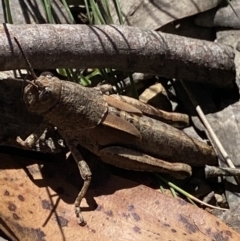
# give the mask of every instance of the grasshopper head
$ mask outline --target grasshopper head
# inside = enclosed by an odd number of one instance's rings
[[[61,86],[62,88],[61,82],[58,78],[54,77],[39,76],[33,83],[26,86],[24,90],[24,94],[23,98],[27,107],[29,111],[34,112],[38,114],[42,114],[46,113],[54,107],[58,101],[61,95]]]

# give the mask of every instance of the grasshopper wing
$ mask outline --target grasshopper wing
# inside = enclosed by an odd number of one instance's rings
[[[110,96],[117,99],[122,102],[128,103],[128,104],[133,106],[139,110],[145,115],[155,119],[158,120],[162,121],[173,126],[177,128],[183,128],[189,125],[189,118],[187,115],[180,113],[173,113],[164,111],[153,107],[140,101],[130,97],[115,95],[115,94]]]

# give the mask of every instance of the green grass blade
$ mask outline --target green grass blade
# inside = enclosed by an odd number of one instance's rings
[[[100,0],[98,1],[97,1],[99,8],[104,19],[106,24],[113,24],[113,20],[111,15],[109,6],[108,1],[109,0]]]
[[[171,191],[173,197],[177,198],[178,196],[174,189],[175,188],[170,187],[170,191]]]
[[[89,22],[92,26],[93,23],[93,21],[92,14],[90,12],[90,10],[88,0],[84,0],[86,11],[87,16],[88,16]]]
[[[105,19],[104,19],[98,6],[95,2],[94,0],[90,0],[90,4],[92,9],[94,20],[94,24],[106,24]]]
[[[67,0],[62,0],[62,2],[67,12],[72,24],[75,24],[76,23],[74,18],[72,14],[66,1]]]
[[[9,1],[10,0],[4,0],[4,4],[6,13],[7,22],[11,24],[13,24],[13,22],[11,12]]]
[[[51,9],[51,5],[50,0],[43,0],[43,2],[47,18],[48,22],[48,23],[53,24],[54,24],[54,21]]]
[[[69,69],[65,69],[65,70],[68,80],[74,82],[74,80]]]
[[[95,70],[91,72],[91,73],[86,76],[89,80],[90,79],[93,77],[97,75],[101,75],[101,74],[99,69],[95,69]]]
[[[81,78],[80,81],[83,86],[90,86],[91,85],[91,81],[86,77],[81,74],[80,75]]]
[[[105,69],[99,69],[100,72],[104,79],[107,80],[108,78],[107,73]]]
[[[120,25],[123,25],[124,24],[123,17],[121,9],[119,0],[115,0],[113,1],[114,3],[115,9],[117,13],[118,18]]]
[[[168,181],[160,175],[158,174],[154,174],[164,182],[169,185],[169,187],[173,188],[180,193],[185,196],[185,197],[190,199],[198,203],[207,207],[213,208],[214,209],[223,210],[227,210],[227,209],[214,206],[204,202],[195,197],[189,193],[180,188],[171,182]]]

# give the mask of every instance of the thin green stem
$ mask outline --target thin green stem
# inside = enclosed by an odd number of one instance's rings
[[[228,210],[223,208],[222,208],[211,205],[202,201],[198,199],[192,195],[188,193],[171,182],[168,181],[160,175],[158,174],[156,174],[157,176],[158,177],[172,188],[173,188],[180,193],[190,199],[198,203],[207,207],[214,208],[212,209],[224,210]]]
[[[11,11],[10,7],[9,0],[4,0],[4,4],[6,12],[6,16],[7,20],[8,23],[13,24],[13,19],[12,18]]]
[[[62,0],[62,2],[67,12],[72,24],[75,24],[76,23],[74,18],[72,14],[66,1],[67,0]]]
[[[48,23],[53,24],[54,24],[54,21],[51,9],[51,4],[50,0],[43,0],[44,6],[45,9],[48,22]]]

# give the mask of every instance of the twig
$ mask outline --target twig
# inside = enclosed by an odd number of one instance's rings
[[[207,203],[211,202],[210,201],[214,196],[214,191],[212,191],[206,195],[203,199],[203,202]]]
[[[196,109],[197,113],[198,113],[199,117],[206,128],[215,144],[223,157],[230,168],[235,168],[234,164],[233,163],[227,153],[219,140],[213,130],[205,116],[201,108],[198,104],[194,97],[193,96],[188,90],[185,84],[182,80],[180,80],[182,85],[186,92],[189,98]]]
[[[58,68],[85,68],[89,67],[100,68],[109,68],[122,70],[128,72],[138,72],[159,75],[163,77],[181,79],[197,82],[204,83],[208,82],[216,86],[233,86],[235,80],[236,72],[234,61],[234,52],[232,48],[226,45],[164,33],[146,30],[130,26],[104,25],[97,26],[81,25],[70,25],[58,24],[12,25],[4,24],[0,32],[0,70],[27,68],[27,64],[22,59],[20,51],[15,51],[15,43],[12,38],[14,36],[25,46],[24,50],[34,68],[41,69]],[[8,39],[6,35],[6,28],[10,34]],[[12,46],[12,51],[7,50]]]
[[[205,174],[206,178],[208,178],[220,176],[240,176],[240,169],[232,168],[226,168],[210,166],[206,165],[205,168]]]
[[[209,204],[202,201],[190,194],[180,188],[171,182],[168,181],[160,175],[158,174],[154,174],[164,182],[168,184],[171,188],[173,188],[180,193],[194,201],[198,203],[207,207],[214,208],[212,209],[222,210],[224,211],[229,210],[224,208],[214,206]]]

